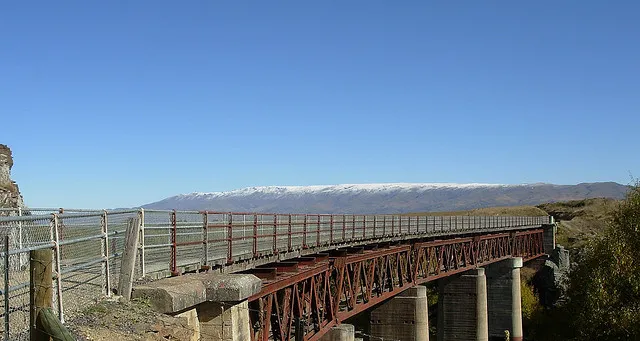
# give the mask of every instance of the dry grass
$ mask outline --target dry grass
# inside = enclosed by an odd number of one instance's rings
[[[609,199],[605,198],[597,198],[593,199],[577,200],[572,201],[542,204],[537,206],[555,218],[558,223],[557,243],[571,249],[578,249],[584,246],[588,240],[598,235],[604,231],[608,224],[609,214],[619,205],[620,200]]]
[[[602,232],[607,226],[610,212],[619,204],[620,200],[601,198],[578,200],[550,203],[533,206],[495,207],[461,211],[435,212],[420,212],[404,214],[408,216],[531,216],[552,215],[558,223],[557,243],[571,249],[578,249],[584,246],[588,240]]]
[[[515,206],[511,207],[495,207],[461,211],[435,212],[420,212],[403,214],[409,216],[542,216],[547,215],[547,212],[537,207],[531,206]]]

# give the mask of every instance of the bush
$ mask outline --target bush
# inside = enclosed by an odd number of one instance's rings
[[[569,289],[567,295],[569,300],[566,309],[566,314],[571,317],[571,328],[577,340],[640,340],[640,187],[637,183],[631,189],[626,198],[613,212],[610,225],[602,236],[593,240],[578,257],[577,265],[570,275]]]

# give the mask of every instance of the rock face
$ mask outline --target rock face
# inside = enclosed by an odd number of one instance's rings
[[[534,284],[540,295],[541,304],[546,307],[551,307],[562,301],[565,292],[567,288],[567,279],[570,268],[570,264],[569,251],[562,246],[558,245],[553,251],[550,256],[545,262],[543,267],[537,272],[534,278]]]
[[[22,195],[20,193],[17,184],[11,180],[11,169],[13,166],[13,162],[12,153],[8,146],[0,144],[0,208],[23,208],[24,206]],[[0,215],[9,215],[11,212],[0,212]]]

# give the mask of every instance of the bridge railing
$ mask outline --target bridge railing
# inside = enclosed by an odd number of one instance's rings
[[[447,216],[360,215],[346,214],[278,214],[239,212],[146,210],[89,210],[56,208],[49,209],[0,210],[0,234],[3,244],[7,236],[10,245],[0,247],[0,274],[5,280],[0,293],[5,304],[0,308],[0,314],[5,320],[5,334],[13,340],[27,339],[29,292],[28,252],[38,249],[52,249],[54,255],[53,262],[54,305],[61,319],[79,312],[83,306],[97,298],[110,294],[118,282],[127,226],[135,220],[140,224],[139,252],[135,271],[138,278],[153,274],[167,275],[185,269],[199,269],[203,266],[222,266],[243,260],[302,250],[316,250],[372,240],[381,240],[501,230],[534,228],[550,222],[549,217]]]

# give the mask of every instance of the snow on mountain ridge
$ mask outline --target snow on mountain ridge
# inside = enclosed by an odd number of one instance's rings
[[[249,187],[230,191],[218,192],[196,192],[177,195],[175,199],[189,199],[202,198],[210,199],[224,197],[241,196],[245,196],[257,194],[262,195],[291,195],[316,194],[320,193],[329,194],[340,194],[360,192],[369,192],[367,193],[398,191],[422,191],[436,189],[463,189],[494,188],[520,186],[526,186],[526,184],[519,185],[499,184],[473,183],[459,184],[461,183],[385,183],[381,184],[351,184],[329,185],[297,186],[267,186]]]

